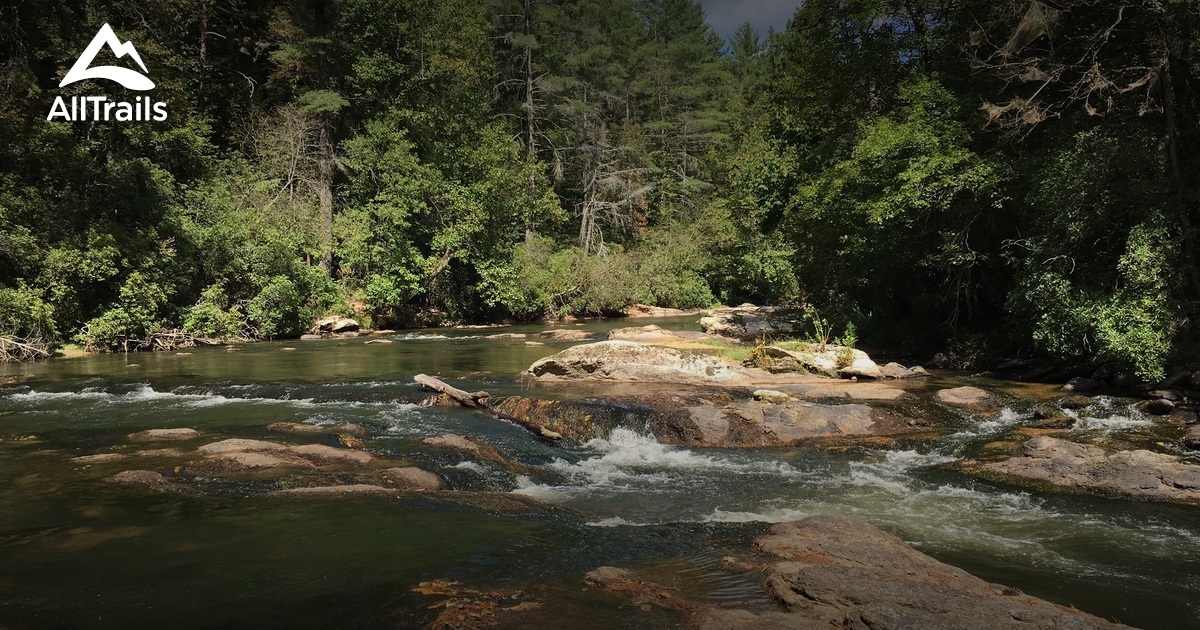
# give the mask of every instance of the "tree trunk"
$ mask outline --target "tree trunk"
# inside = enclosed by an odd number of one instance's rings
[[[333,249],[333,196],[334,155],[328,123],[322,123],[320,132],[317,191],[320,214],[320,244],[321,252],[320,267],[328,273],[332,273],[333,269],[332,253]]]

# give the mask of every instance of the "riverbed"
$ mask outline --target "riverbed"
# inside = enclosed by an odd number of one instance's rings
[[[689,449],[662,445],[634,425],[583,444],[549,444],[510,424],[470,410],[424,406],[412,375],[430,373],[468,389],[551,397],[584,396],[587,392],[529,384],[516,376],[533,362],[573,344],[485,338],[497,332],[533,332],[545,327],[405,331],[381,337],[394,343],[365,345],[366,338],[261,343],[169,353],[91,356],[1,367],[0,403],[0,628],[259,627],[409,627],[428,622],[439,599],[412,591],[422,582],[444,579],[538,603],[526,622],[565,627],[674,627],[680,620],[662,611],[646,612],[617,597],[583,588],[582,574],[601,565],[639,567],[700,601],[746,608],[771,607],[754,577],[724,570],[721,558],[743,552],[770,524],[820,514],[849,516],[890,531],[929,555],[982,577],[1096,615],[1143,628],[1200,628],[1200,522],[1196,508],[1032,491],[973,479],[943,466],[1033,417],[1028,404],[1016,403],[985,419],[962,413],[962,429],[917,448],[887,452],[859,449],[830,452],[806,448],[753,450]],[[217,481],[195,493],[156,493],[103,482],[130,462],[78,464],[73,457],[123,448],[132,431],[190,426],[212,437],[268,438],[264,426],[277,422],[333,425],[348,421],[367,428],[366,451],[436,471],[456,490],[519,495],[548,504],[545,509],[498,509],[423,496],[272,499],[272,480]],[[456,458],[420,444],[421,438],[446,433],[461,434],[493,445],[524,470]],[[1155,423],[1124,401],[1106,398],[1101,412],[1079,422],[1081,432],[1133,433]],[[965,383],[1033,398],[1055,395],[1053,389],[942,373],[935,383]],[[696,330],[695,318],[654,321],[665,328]],[[630,322],[591,322],[570,328],[601,332]]]

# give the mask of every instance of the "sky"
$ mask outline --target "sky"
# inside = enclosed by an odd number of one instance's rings
[[[700,0],[708,17],[708,21],[718,35],[728,40],[741,24],[748,21],[764,36],[769,26],[782,31],[803,0]]]

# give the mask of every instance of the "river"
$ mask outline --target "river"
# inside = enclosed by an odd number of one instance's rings
[[[475,589],[504,589],[541,604],[531,619],[572,628],[673,627],[679,618],[630,606],[619,597],[583,588],[582,574],[601,565],[639,567],[702,601],[753,608],[770,607],[754,578],[722,570],[721,557],[742,552],[772,523],[821,513],[848,516],[882,527],[942,561],[1037,596],[1142,628],[1200,628],[1200,515],[1195,508],[1028,491],[973,479],[938,467],[1032,417],[1018,404],[985,421],[964,416],[962,430],[918,450],[824,452],[810,449],[704,450],[662,446],[633,426],[584,444],[561,446],[541,442],[519,428],[467,410],[423,407],[411,377],[420,371],[498,394],[569,396],[572,392],[521,383],[515,375],[534,361],[571,344],[484,339],[498,328],[397,332],[391,344],[365,345],[361,339],[249,344],[234,352],[219,347],[174,353],[91,356],[1,367],[0,394],[0,628],[261,627],[410,627],[429,621],[436,599],[412,591],[422,580],[449,579]],[[157,493],[106,484],[102,479],[131,464],[74,464],[70,458],[123,446],[129,433],[150,428],[195,427],[210,437],[274,438],[263,427],[281,421],[328,424],[350,421],[371,429],[365,447],[373,454],[411,462],[440,473],[455,489],[522,494],[564,509],[496,510],[424,496],[281,499],[264,496],[275,481],[214,482],[200,492]],[[486,463],[467,462],[419,444],[421,437],[454,432],[487,442],[527,468],[524,474]],[[1120,434],[1153,422],[1118,400],[1079,429]],[[600,332],[629,322],[590,322],[577,328]],[[696,329],[692,319],[655,321],[664,327]],[[1016,386],[970,379],[991,389]],[[512,327],[502,332],[530,332],[545,327]],[[1022,394],[1052,394],[1023,385]]]

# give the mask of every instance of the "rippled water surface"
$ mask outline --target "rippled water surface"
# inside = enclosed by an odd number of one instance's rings
[[[519,589],[544,603],[537,619],[564,627],[669,626],[679,622],[668,614],[641,612],[615,596],[582,590],[582,573],[601,565],[635,566],[671,582],[698,600],[753,608],[770,606],[752,578],[722,571],[719,558],[743,550],[770,523],[827,513],[855,517],[893,532],[929,554],[989,579],[1106,617],[1147,628],[1200,627],[1200,513],[1190,508],[1025,491],[966,478],[940,466],[1032,419],[1020,403],[987,420],[963,416],[960,430],[920,450],[819,452],[806,449],[704,450],[664,447],[634,426],[584,444],[551,445],[487,416],[461,410],[423,407],[411,375],[422,371],[496,393],[571,396],[570,390],[544,391],[514,379],[520,369],[570,344],[484,339],[496,329],[398,333],[391,344],[366,345],[360,340],[253,344],[234,352],[208,347],[191,353],[87,357],[0,368],[0,376],[25,379],[0,387],[0,627],[406,627],[430,620],[432,599],[411,591],[420,581],[445,578],[483,589]],[[80,465],[71,457],[127,448],[126,434],[148,428],[193,427],[213,438],[293,439],[266,432],[265,425],[282,421],[324,424],[353,422],[369,428],[368,451],[437,471],[457,490],[519,494],[549,503],[551,509],[503,509],[420,496],[285,500],[264,496],[278,482],[264,478],[213,484],[191,493],[163,494],[118,487],[101,480],[128,467],[170,468],[170,460]],[[487,441],[523,467],[519,472],[422,447],[420,438],[449,431]],[[1120,400],[1103,399],[1099,409],[1080,419],[1078,431],[1122,433],[1153,423]],[[656,322],[666,327],[695,329],[695,320]],[[599,331],[621,324],[595,323],[577,328]]]

